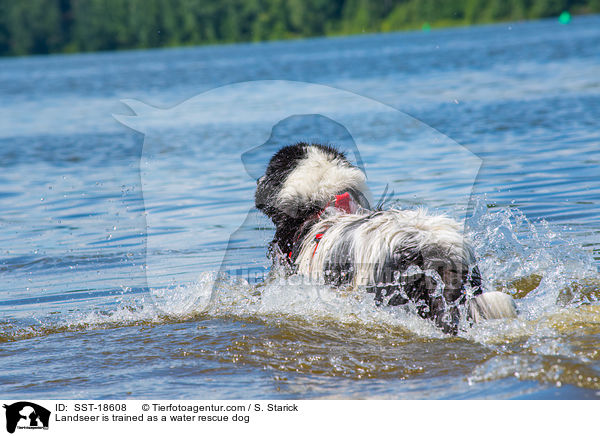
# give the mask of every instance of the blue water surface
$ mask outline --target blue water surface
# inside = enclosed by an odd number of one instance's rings
[[[600,391],[600,279],[600,16],[581,16],[566,25],[550,20],[439,30],[265,43],[0,59],[0,366],[0,398],[401,398],[597,398]],[[364,164],[375,197],[380,198],[388,185],[389,203],[402,207],[422,206],[466,218],[487,286],[513,294],[523,315],[516,322],[480,327],[450,339],[411,315],[375,310],[370,303],[317,292],[309,287],[259,289],[236,277],[213,287],[224,258],[232,260],[231,267],[266,272],[266,250],[273,227],[252,208],[255,177],[276,147],[303,137],[342,145]],[[189,117],[145,133],[121,124],[112,115],[133,116],[132,107],[120,102],[130,98],[166,112],[219,86],[258,80],[284,80],[324,85],[372,99],[397,110],[400,123],[362,108],[332,101],[335,110],[344,111],[370,141],[356,145],[346,129],[317,113],[303,113],[276,126],[263,152],[244,154],[262,145],[251,106],[243,117],[209,122]],[[221,115],[245,105],[244,98],[225,91],[209,103]],[[291,105],[294,99],[310,97],[265,95],[275,105]],[[467,177],[476,163],[475,179]],[[466,162],[463,152],[476,158]]]

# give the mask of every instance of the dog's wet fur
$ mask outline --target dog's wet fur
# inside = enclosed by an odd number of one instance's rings
[[[503,294],[487,301],[482,292],[481,277],[471,248],[461,232],[458,222],[444,216],[429,214],[423,210],[373,210],[371,206],[373,201],[363,172],[351,164],[343,153],[330,146],[300,142],[280,149],[271,159],[264,175],[257,182],[255,201],[256,207],[268,216],[276,226],[274,238],[270,245],[269,253],[275,263],[287,269],[289,273],[300,274],[337,286],[363,287],[367,292],[374,293],[376,304],[391,306],[413,304],[421,317],[431,320],[446,333],[457,334],[462,306],[472,320],[516,316],[515,307],[510,296]],[[339,208],[337,200],[341,196],[346,199],[345,206]]]

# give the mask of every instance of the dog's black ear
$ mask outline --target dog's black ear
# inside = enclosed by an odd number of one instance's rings
[[[255,193],[255,204],[256,208],[266,213],[264,209],[266,208],[268,201],[269,195],[271,190],[261,182],[265,179],[265,175],[257,181],[257,187]]]
[[[256,208],[275,221],[277,216],[284,214],[286,213],[278,207],[277,199],[277,195],[280,189],[282,182],[278,177],[269,177],[266,175],[259,179],[255,193],[255,204]]]
[[[283,185],[287,177],[290,173],[306,155],[306,148],[309,144],[302,142],[286,146],[280,149],[270,160],[264,175],[257,180],[257,188],[255,194],[255,204],[257,208],[271,218],[284,212],[277,210],[277,196]]]

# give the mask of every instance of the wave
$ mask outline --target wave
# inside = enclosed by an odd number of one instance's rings
[[[0,325],[0,341],[4,341],[70,330],[120,327],[142,323],[150,324],[187,321],[196,317],[278,318],[301,319],[307,322],[354,324],[392,328],[396,334],[399,327],[405,334],[433,338],[445,337],[431,323],[418,317],[410,307],[376,307],[371,294],[349,289],[335,289],[324,284],[304,283],[300,277],[286,278],[272,271],[271,278],[255,286],[245,280],[214,272],[204,272],[195,282],[149,290],[141,295],[123,295],[113,307],[39,320],[32,325],[20,326],[10,322]],[[592,256],[545,221],[532,222],[517,208],[489,208],[484,201],[478,201],[465,226],[478,258],[485,289],[505,292],[514,296],[520,316],[515,320],[490,321],[463,331],[458,335],[468,340],[490,344],[513,338],[535,335],[541,325],[552,326],[559,321],[564,331],[568,323],[599,322],[600,278]],[[592,307],[584,310],[578,309],[584,305]],[[564,313],[572,313],[571,319]]]

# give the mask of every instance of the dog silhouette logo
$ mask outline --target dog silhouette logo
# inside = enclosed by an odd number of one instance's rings
[[[14,433],[17,428],[22,429],[48,429],[51,412],[45,408],[34,403],[24,401],[2,406],[6,409],[6,428],[9,433]]]
[[[245,254],[256,255],[246,242],[257,239],[257,231],[265,233],[259,236],[267,241],[269,225],[254,207],[253,192],[257,178],[263,175],[268,161],[282,145],[303,141],[331,144],[346,152],[352,163],[366,172],[360,155],[365,151],[364,157],[386,153],[399,158],[383,165],[379,180],[371,180],[375,197],[385,199],[386,185],[408,204],[431,203],[441,205],[449,204],[446,190],[431,188],[431,172],[423,170],[444,162],[445,177],[452,182],[454,216],[462,222],[467,212],[472,191],[482,160],[467,149],[426,124],[384,103],[344,90],[318,84],[280,80],[260,80],[248,82],[233,83],[205,91],[169,108],[160,108],[132,99],[121,100],[128,109],[128,113],[112,114],[118,122],[144,135],[140,165],[140,175],[147,229],[164,227],[165,192],[176,193],[172,201],[197,198],[200,192],[215,192],[216,183],[228,170],[238,191],[247,193],[245,203],[249,211],[245,220],[235,212],[231,213],[232,220],[225,219],[222,213],[206,215],[195,200],[189,203],[189,213],[168,215],[171,223],[181,229],[182,252],[196,249],[200,228],[210,238],[219,231],[218,244],[223,240],[220,235],[229,235],[219,272],[214,278],[199,278],[200,282],[215,281],[211,291],[200,295],[192,292],[184,307],[202,308],[222,295],[221,276],[242,278],[252,283],[257,276],[262,278],[271,265],[261,250],[260,255],[264,262],[258,261],[248,268]],[[169,286],[165,282],[163,258],[155,253],[164,253],[164,238],[161,232],[146,231],[146,255],[144,272],[154,303],[162,310],[171,310]],[[175,256],[170,261],[172,266],[189,270],[186,257]],[[405,179],[398,174],[410,174],[410,192],[406,191]],[[171,162],[177,162],[177,168],[169,166]],[[378,128],[368,128],[371,122]],[[242,160],[238,154],[245,150]],[[235,203],[236,210],[243,203]],[[239,216],[242,221],[233,222]]]

